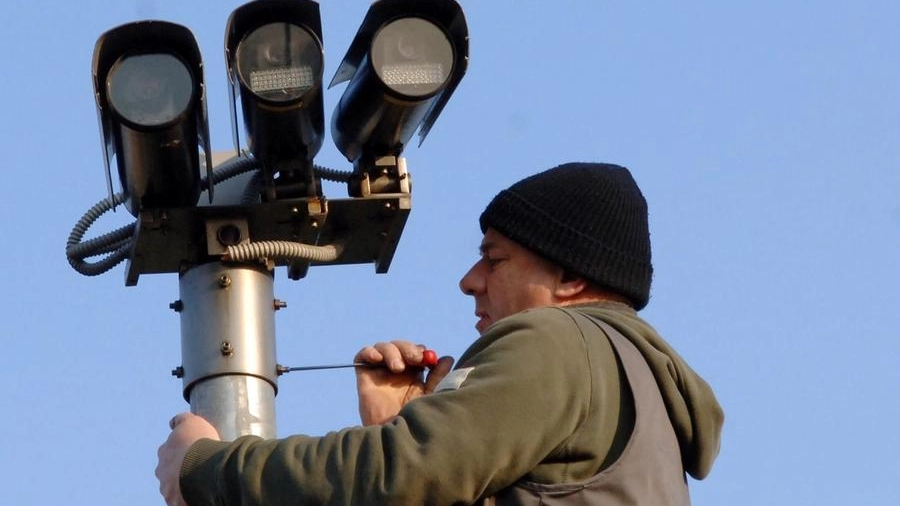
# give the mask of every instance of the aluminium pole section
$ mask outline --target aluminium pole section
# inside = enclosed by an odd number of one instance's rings
[[[190,403],[191,412],[208,420],[218,431],[223,440],[232,440],[245,435],[255,435],[265,438],[276,437],[275,398],[277,391],[277,366],[275,348],[273,273],[261,265],[212,262],[195,267],[179,276],[182,360],[182,375],[185,399]]]

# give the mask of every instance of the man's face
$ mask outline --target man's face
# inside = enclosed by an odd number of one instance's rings
[[[462,292],[475,298],[475,314],[479,319],[475,328],[481,333],[498,320],[527,309],[553,305],[558,301],[553,292],[562,278],[562,269],[554,265],[492,229],[487,229],[480,247],[481,257],[461,279],[459,285]]]

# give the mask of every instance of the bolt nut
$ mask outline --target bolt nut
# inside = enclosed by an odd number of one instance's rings
[[[221,274],[217,279],[218,285],[222,288],[227,288],[231,283],[231,279],[228,275],[224,274]]]
[[[179,378],[183,378],[184,376],[184,368],[181,366],[177,367],[171,371],[171,375],[176,377]]]
[[[176,312],[181,312],[184,308],[184,304],[182,300],[177,300],[169,304],[169,308]]]
[[[220,350],[222,355],[226,356],[230,356],[234,354],[234,349],[233,345],[229,342],[224,340],[221,344]]]
[[[274,310],[277,311],[279,310],[287,307],[287,302],[278,299],[274,299],[273,304]]]

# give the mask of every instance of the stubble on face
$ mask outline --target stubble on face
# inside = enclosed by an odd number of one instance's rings
[[[558,302],[553,292],[561,278],[562,270],[558,267],[492,229],[488,229],[479,248],[481,257],[460,282],[461,290],[475,298],[475,312],[477,319],[476,328],[482,335],[486,329],[499,320],[525,310],[552,305]]]

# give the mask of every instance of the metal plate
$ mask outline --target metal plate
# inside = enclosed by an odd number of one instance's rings
[[[411,208],[411,197],[407,194],[380,194],[367,197],[331,200],[303,199],[265,203],[247,206],[209,206],[147,210],[141,213],[135,230],[134,244],[126,269],[126,286],[136,285],[140,274],[181,273],[196,265],[218,260],[218,256],[210,255],[207,240],[207,222],[224,223],[233,220],[247,227],[251,241],[294,241],[314,245],[325,245],[340,241],[345,245],[341,256],[331,264],[355,264],[374,263],[377,273],[387,273]],[[309,266],[309,262],[274,259],[274,266],[288,266],[288,276],[292,279],[303,278]]]

